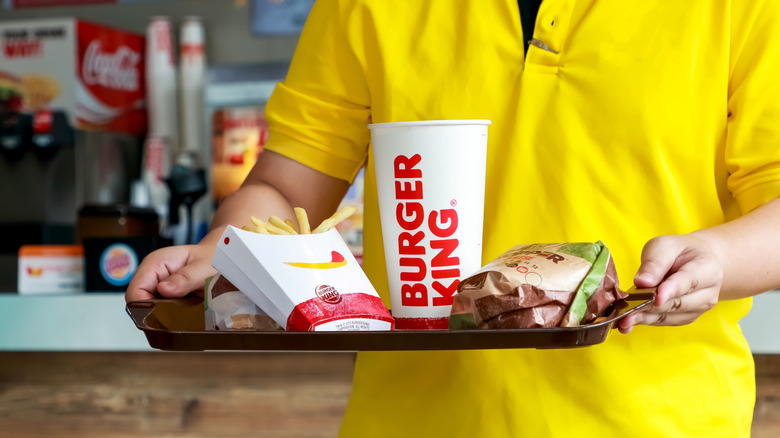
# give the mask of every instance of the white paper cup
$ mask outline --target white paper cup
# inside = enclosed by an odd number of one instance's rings
[[[446,329],[453,298],[458,282],[481,267],[487,140],[488,120],[443,120],[370,124],[371,135],[392,312],[398,329]]]

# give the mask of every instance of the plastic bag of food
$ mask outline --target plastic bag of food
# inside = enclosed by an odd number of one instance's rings
[[[206,330],[258,330],[262,331],[283,330],[280,326],[236,287],[221,275],[217,274],[206,280],[204,299],[205,321]]]

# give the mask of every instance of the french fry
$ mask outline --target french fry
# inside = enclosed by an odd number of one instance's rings
[[[290,219],[285,219],[284,222],[286,224],[292,228],[296,233],[297,234],[296,226],[295,222]]]
[[[256,227],[253,231],[260,234],[270,234],[268,228],[269,224],[268,224],[257,218],[251,215],[250,219],[251,221]]]
[[[326,231],[334,227],[341,222],[353,214],[357,211],[357,207],[353,206],[347,206],[342,208],[337,211],[330,217],[326,219],[317,227],[311,233],[321,233]]]
[[[289,234],[293,235],[297,233],[294,228],[289,225],[278,217],[276,216],[270,216],[269,219],[270,224],[280,229],[285,231]]]
[[[323,221],[320,225],[313,230],[311,230],[307,212],[303,208],[295,207],[294,210],[298,223],[300,234],[305,234],[324,233],[346,219],[357,211],[357,207],[353,206],[348,206],[340,209],[331,216]],[[262,234],[283,235],[297,235],[298,231],[295,226],[295,222],[289,219],[283,220],[276,216],[270,216],[267,223],[253,216],[250,217],[252,224],[256,227],[246,226],[242,227],[242,230],[251,231]]]
[[[250,219],[253,224],[258,227],[263,227],[263,228],[267,226],[267,224],[263,221],[253,216],[250,216]]]
[[[289,235],[293,234],[288,231],[271,224],[268,224],[266,228],[269,233],[273,235]]]
[[[295,206],[294,211],[299,224],[299,229],[301,234],[310,234],[311,232],[310,226],[307,214],[304,208],[296,207]]]
[[[266,228],[265,227],[257,226],[254,227],[246,225],[241,227],[242,230],[247,231],[248,231],[260,234],[270,234]]]

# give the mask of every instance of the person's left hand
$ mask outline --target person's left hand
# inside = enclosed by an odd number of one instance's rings
[[[723,257],[711,242],[694,234],[666,235],[654,238],[647,242],[642,251],[641,264],[634,279],[634,284],[639,288],[657,287],[655,304],[648,309],[628,316],[618,321],[618,329],[625,334],[631,332],[634,325],[676,326],[692,323],[700,316],[717,304],[724,273]]]

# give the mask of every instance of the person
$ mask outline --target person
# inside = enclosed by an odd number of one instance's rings
[[[352,394],[340,432],[344,437],[411,436],[565,437],[591,434],[603,437],[749,437],[755,395],[754,367],[750,349],[737,324],[752,306],[749,297],[780,286],[780,273],[774,268],[780,257],[780,122],[780,1],[623,2],[611,0],[543,0],[530,38],[524,38],[517,0],[411,1],[325,0],[314,3],[287,76],[276,88],[265,110],[271,131],[266,150],[242,187],[218,209],[211,233],[198,245],[163,249],[145,258],[127,291],[127,299],[180,296],[202,287],[216,240],[226,224],[244,225],[250,215],[293,217],[292,206],[305,206],[315,223],[332,212],[360,168],[366,166],[364,268],[383,298],[387,296],[368,123],[447,119],[490,119],[483,262],[491,260],[515,244],[602,240],[610,247],[623,286],[658,287],[653,309],[621,320],[620,330],[598,346],[574,349],[389,352],[359,352]]]

